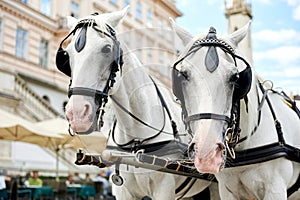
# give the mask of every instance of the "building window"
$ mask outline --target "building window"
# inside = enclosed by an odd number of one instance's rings
[[[2,29],[3,31],[2,24],[2,20],[0,17],[0,49],[2,49],[3,33],[1,32],[3,32]]]
[[[160,52],[159,55],[159,64],[164,65],[164,56],[163,52]]]
[[[152,51],[153,50],[149,49],[147,55],[147,64],[151,64],[150,65],[153,63]]]
[[[110,0],[110,2],[116,5],[117,4],[117,0]]]
[[[27,31],[24,30],[18,27],[17,29],[16,36],[16,40],[15,53],[16,57],[24,59],[26,58],[27,48]]]
[[[163,75],[166,75],[165,72],[164,60],[164,56],[163,52],[160,52],[159,55],[159,73]]]
[[[138,2],[136,5],[136,19],[142,21],[142,7],[141,3]]]
[[[19,1],[24,3],[25,4],[29,3],[28,2],[28,0],[19,0]]]
[[[46,14],[44,15],[50,16],[51,14],[51,0],[41,0],[41,4],[40,9],[41,13]]]
[[[164,23],[163,25],[163,20],[160,19],[158,22],[159,32],[161,34],[163,34],[163,29]]]
[[[45,69],[48,65],[48,58],[49,44],[47,40],[43,39],[41,39],[40,44],[40,49],[39,62],[40,66],[44,67]]]
[[[147,15],[147,25],[150,27],[152,27],[152,14],[151,10],[148,10]]]
[[[76,17],[74,18],[79,18],[79,4],[73,1],[71,3],[71,16]]]

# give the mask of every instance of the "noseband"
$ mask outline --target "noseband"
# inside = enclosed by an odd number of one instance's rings
[[[88,27],[91,27],[98,32],[112,39],[114,43],[113,53],[114,59],[110,66],[110,74],[103,91],[98,90],[89,88],[81,87],[75,87],[71,88],[72,78],[70,81],[68,92],[69,99],[73,95],[80,95],[94,97],[97,106],[96,116],[98,120],[99,114],[102,107],[104,107],[107,102],[108,94],[109,90],[115,82],[116,72],[120,70],[123,64],[122,57],[123,53],[121,47],[120,49],[120,44],[116,37],[116,34],[113,28],[106,23],[106,30],[100,30],[97,25],[96,21],[93,19],[85,19],[78,22],[74,29],[64,38],[60,44],[56,57],[56,64],[58,69],[65,74],[70,77],[71,77],[71,68],[70,64],[69,55],[67,51],[62,48],[63,43],[72,35],[74,35],[77,30],[81,28],[79,35],[75,42],[75,48],[78,53],[84,48],[86,41],[86,32]],[[80,132],[80,134],[86,134],[91,132],[91,129],[86,132]],[[101,118],[104,113],[103,111],[101,114]],[[73,135],[69,129],[70,134]]]
[[[186,55],[174,63],[173,67],[172,78],[173,91],[175,95],[180,101],[182,105],[182,113],[183,121],[185,122],[187,130],[191,135],[190,122],[205,119],[211,119],[224,121],[229,125],[225,133],[225,144],[232,147],[228,149],[233,151],[233,147],[238,142],[240,130],[239,125],[239,115],[240,99],[245,98],[251,87],[252,75],[251,68],[245,59],[241,57],[236,54],[234,48],[232,47],[224,41],[217,38],[216,35],[216,30],[212,27],[211,27],[207,36],[203,39],[196,41],[188,51]],[[235,83],[233,96],[231,113],[230,117],[226,115],[213,113],[200,113],[188,116],[187,111],[185,106],[184,95],[182,89],[182,85],[183,81],[188,81],[186,75],[182,72],[177,69],[176,70],[176,66],[189,56],[205,46],[209,48],[205,57],[205,65],[207,70],[212,73],[217,68],[219,64],[219,60],[217,52],[215,47],[218,47],[233,57],[236,68],[237,66],[236,58],[242,60],[246,65],[246,69],[238,73],[238,78]]]

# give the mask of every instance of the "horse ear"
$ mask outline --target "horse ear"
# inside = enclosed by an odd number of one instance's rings
[[[229,40],[236,46],[243,40],[248,33],[250,29],[251,21],[251,19],[248,23],[241,28],[234,32],[229,35]]]
[[[128,13],[129,9],[130,6],[127,6],[122,9],[122,10],[110,13],[108,19],[107,19],[110,25],[114,27],[116,27],[122,20],[126,15]]]
[[[176,23],[170,16],[169,20],[171,24],[173,29],[176,33],[178,37],[182,40],[184,46],[185,46],[191,41],[193,37],[188,31],[176,24]]]
[[[67,16],[66,18],[67,22],[67,27],[70,29],[76,24],[78,20],[75,18],[71,16]]]

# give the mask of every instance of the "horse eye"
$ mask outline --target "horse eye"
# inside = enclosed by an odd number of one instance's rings
[[[232,75],[229,80],[231,82],[236,82],[239,78],[239,73],[236,73]]]
[[[108,44],[104,46],[101,50],[102,53],[110,53],[111,51],[111,45]]]

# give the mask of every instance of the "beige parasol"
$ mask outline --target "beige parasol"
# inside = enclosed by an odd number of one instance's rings
[[[22,118],[21,117],[0,109],[0,139],[13,141],[17,141],[30,143],[45,147],[55,147],[61,143],[64,139],[65,138],[61,135],[43,128],[38,127],[37,128],[35,123],[29,121]]]
[[[77,135],[71,136],[68,131],[69,125],[67,120],[60,118],[55,118],[53,119],[47,120],[40,122],[37,123],[36,127],[43,128],[55,133],[59,133],[60,135],[64,137],[64,141],[60,144],[60,148],[70,148],[77,149],[82,148],[95,153],[100,153],[106,148],[106,144],[108,136],[108,134],[107,133],[99,132],[94,132],[90,134],[86,135]]]

